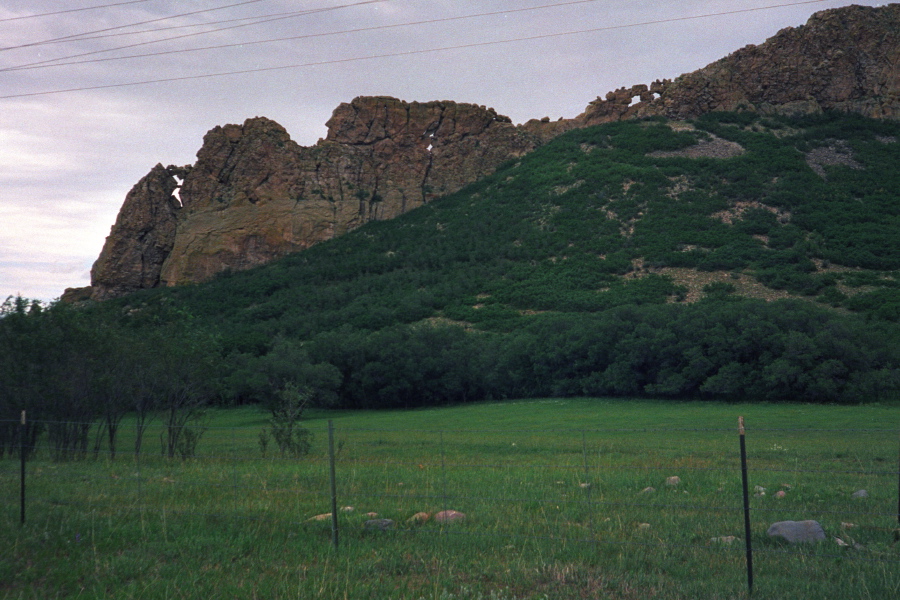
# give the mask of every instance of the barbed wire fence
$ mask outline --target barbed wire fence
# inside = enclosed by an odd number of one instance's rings
[[[142,449],[112,452],[90,443],[74,458],[53,445],[49,435],[26,435],[26,426],[48,429],[57,426],[103,434],[95,424],[27,423],[22,419],[17,457],[9,447],[2,471],[7,490],[18,486],[22,524],[32,508],[48,506],[75,511],[113,510],[124,505],[164,514],[271,521],[329,532],[334,550],[362,535],[411,532],[467,540],[501,540],[561,547],[584,546],[594,555],[628,552],[714,556],[732,569],[746,569],[748,589],[753,590],[753,557],[900,563],[900,458],[897,429],[630,429],[427,429],[336,427],[332,421],[311,428],[315,440],[307,455],[287,456],[263,443],[258,427],[204,427],[190,456],[167,457],[162,426],[148,428]],[[789,543],[765,535],[771,525],[781,521],[815,521],[821,526],[815,544]],[[127,448],[138,434],[123,427],[120,445]],[[158,436],[160,452],[148,451]],[[96,461],[103,461],[107,468],[98,471]]]

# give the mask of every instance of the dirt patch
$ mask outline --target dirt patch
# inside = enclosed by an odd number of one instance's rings
[[[695,145],[675,151],[655,151],[647,154],[651,157],[660,158],[678,157],[698,159],[699,158],[705,158],[726,159],[738,156],[745,152],[744,148],[738,143],[720,138],[710,134],[710,139],[700,141]]]
[[[734,286],[736,295],[770,301],[799,297],[782,290],[777,290],[769,288],[759,282],[753,277],[743,273],[719,271],[706,272],[688,268],[675,268],[671,267],[655,268],[645,268],[638,258],[633,263],[634,271],[626,275],[625,279],[636,279],[644,277],[650,274],[655,274],[670,277],[675,284],[686,288],[687,292],[682,302],[689,303],[697,302],[704,297],[703,287],[712,283],[726,283]],[[671,302],[678,301],[672,297]]]
[[[854,160],[852,148],[843,140],[833,140],[830,145],[817,148],[811,151],[806,154],[806,161],[810,168],[823,179],[827,180],[827,175],[824,167],[829,166],[846,166],[858,170],[864,169],[863,165]]]
[[[732,224],[736,221],[741,219],[744,213],[751,209],[763,209],[776,215],[779,222],[783,224],[789,222],[791,216],[790,212],[781,210],[777,208],[755,201],[738,201],[730,209],[712,214],[711,217],[719,220],[727,224]]]

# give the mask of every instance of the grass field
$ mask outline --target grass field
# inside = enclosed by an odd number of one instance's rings
[[[744,598],[747,592],[737,417],[746,417],[755,575],[754,598],[892,598],[900,596],[900,545],[897,541],[899,406],[837,406],[695,403],[584,399],[509,402],[407,411],[311,411],[305,425],[314,433],[312,452],[300,459],[282,459],[271,447],[264,459],[258,442],[267,414],[248,408],[212,411],[195,457],[186,461],[161,458],[158,427],[148,431],[142,456],[131,454],[133,431],[125,422],[117,456],[54,464],[43,451],[27,465],[27,521],[19,524],[19,464],[17,459],[0,459],[3,500],[0,524],[0,598],[403,598],[416,599],[611,598]],[[826,542],[794,547],[768,538],[764,532],[773,521],[817,519],[826,530]],[[338,506],[354,508],[339,512],[339,546],[333,548],[331,520],[312,518],[331,511],[327,421],[334,423]],[[410,525],[412,514],[448,509],[466,513],[464,523]],[[366,529],[370,511],[397,524],[389,531]],[[665,484],[672,475],[680,478],[678,486]],[[850,497],[865,488],[868,498]]]

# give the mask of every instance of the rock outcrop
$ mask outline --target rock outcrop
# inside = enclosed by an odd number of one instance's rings
[[[490,174],[499,164],[526,153],[555,136],[571,129],[624,119],[661,115],[673,119],[693,118],[710,111],[807,112],[841,110],[878,118],[900,118],[900,4],[876,8],[853,6],[816,13],[803,27],[784,29],[763,44],[742,49],[702,69],[675,79],[621,88],[591,102],[583,114],[568,120],[535,119],[519,126],[487,107],[449,102],[407,103],[390,97],[361,97],[338,107],[329,121],[327,137],[310,148],[297,145],[280,125],[265,118],[248,119],[244,124],[216,127],[206,135],[194,166],[157,166],[130,191],[92,272],[92,299],[106,299],[157,286],[202,281],[221,271],[247,269],[347,232],[371,220],[390,219]],[[73,290],[66,295],[74,298],[84,291]]]
[[[103,250],[92,270],[93,299],[104,299],[155,286],[202,281],[219,272],[248,268],[345,233],[371,220],[390,219],[491,173],[500,163],[533,150],[539,144],[538,136],[513,125],[510,119],[482,106],[449,102],[408,103],[389,97],[362,97],[337,107],[328,123],[328,136],[313,147],[297,146],[281,125],[262,117],[249,119],[242,125],[217,126],[206,135],[193,167],[155,167],[129,194]],[[180,200],[172,196],[177,188]]]
[[[160,282],[160,269],[171,253],[176,233],[178,204],[173,194],[177,187],[174,168],[166,169],[159,163],[129,191],[116,221],[99,257],[91,270],[92,288],[92,298],[100,300],[123,295],[139,289],[157,287]]]
[[[627,118],[661,115],[673,119],[690,119],[712,111],[752,110],[764,113],[808,113],[829,110],[852,112],[875,118],[900,118],[900,3],[876,8],[857,6],[822,11],[813,15],[804,26],[784,29],[761,45],[749,45],[697,71],[683,75],[672,81],[666,80],[617,90],[591,103],[579,118],[585,126]]]

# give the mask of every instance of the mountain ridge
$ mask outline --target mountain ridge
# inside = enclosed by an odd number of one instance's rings
[[[327,137],[312,147],[299,147],[279,124],[260,117],[210,130],[193,166],[157,166],[129,192],[93,271],[91,290],[68,290],[63,299],[89,295],[98,300],[125,295],[140,289],[203,281],[224,270],[239,270],[265,263],[350,231],[369,221],[393,218],[488,175],[504,162],[522,156],[567,131],[597,124],[654,116],[686,120],[714,111],[751,110],[762,113],[810,113],[835,110],[894,120],[900,116],[900,4],[877,8],[853,6],[814,13],[805,26],[784,29],[761,45],[745,47],[708,66],[673,80],[622,88],[590,103],[583,114],[568,120],[535,119],[518,126],[489,107],[447,102],[408,103],[389,97],[360,97],[338,107],[329,121]],[[172,195],[178,188],[180,201]]]

